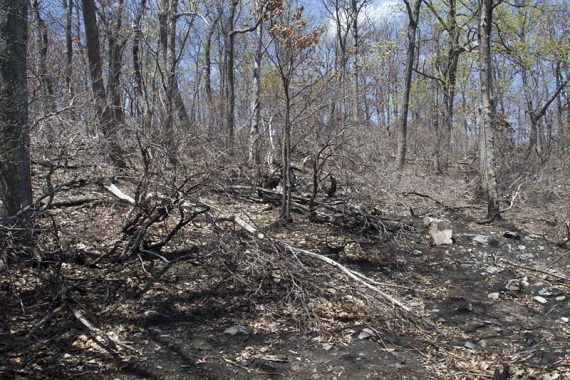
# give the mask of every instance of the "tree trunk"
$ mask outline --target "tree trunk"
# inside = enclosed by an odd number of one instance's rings
[[[479,141],[480,147],[480,173],[482,181],[482,186],[486,193],[487,201],[487,218],[491,219],[499,216],[499,203],[495,170],[495,146],[494,135],[495,107],[493,95],[493,80],[491,58],[491,38],[493,6],[493,0],[481,0],[480,9],[479,40],[479,51],[481,98],[481,103],[482,114]]]
[[[285,98],[285,118],[283,131],[282,154],[282,183],[283,191],[281,213],[281,218],[288,223],[292,222],[291,211],[291,175],[290,156],[291,148],[290,113],[291,109],[290,88],[290,80],[288,77],[283,79],[283,86]],[[289,76],[293,74],[289,71]]]
[[[28,106],[26,67],[27,53],[27,16],[28,4],[26,0],[0,0],[0,216],[17,214],[21,209],[32,203],[32,194],[29,151]]]
[[[47,62],[48,46],[49,42],[47,25],[41,16],[38,0],[33,0],[32,4],[35,23],[36,23],[36,40],[38,76],[43,97],[44,97],[43,102],[46,114],[54,111],[56,107],[55,102],[52,82],[47,69]]]
[[[73,0],[64,0],[64,4],[66,12],[66,25],[65,29],[66,39],[66,75],[65,79],[66,83],[66,87],[69,94],[72,94],[72,85],[71,85],[73,73],[73,39],[72,26],[73,4]]]
[[[235,62],[235,48],[234,44],[235,36],[233,32],[236,10],[240,0],[232,0],[230,11],[225,27],[225,59],[224,59],[227,83],[225,87],[225,109],[227,137],[229,147],[232,148],[234,143],[235,135]]]
[[[120,124],[124,124],[124,114],[122,100],[122,88],[121,84],[122,66],[122,59],[124,50],[127,40],[121,36],[122,30],[122,15],[124,8],[124,0],[120,0],[115,22],[114,29],[110,31],[108,39],[109,60],[108,61],[109,70],[108,89],[114,120]]]
[[[143,86],[142,61],[140,47],[141,49],[141,42],[143,38],[141,26],[142,17],[143,17],[146,11],[146,0],[141,0],[138,10],[133,21],[133,31],[132,54],[133,66],[135,81],[135,93],[139,96],[143,96]]]
[[[248,153],[248,160],[250,165],[253,166],[258,165],[260,161],[259,156],[259,142],[260,136],[259,127],[261,119],[261,101],[260,97],[261,89],[261,84],[260,75],[263,52],[262,48],[263,42],[263,23],[260,23],[256,32],[257,38],[257,43],[254,60],[253,71],[253,78],[252,117],[249,139]]]
[[[411,88],[414,61],[415,49],[416,32],[420,9],[421,4],[421,0],[415,0],[413,8],[408,0],[404,0],[407,9],[409,23],[408,21],[407,34],[408,44],[406,58],[405,78],[404,89],[401,102],[401,110],[398,133],[397,144],[397,155],[396,159],[397,163],[397,169],[401,171],[405,165],[407,146],[407,124],[409,103]]]
[[[359,11],[358,8],[357,0],[351,0],[352,25],[353,41],[353,84],[353,122],[357,124],[360,120],[360,113],[359,106],[360,102],[359,77],[359,41],[358,18]]]
[[[212,82],[211,78],[212,72],[211,46],[213,37],[215,32],[216,25],[219,19],[219,14],[211,24],[209,29],[205,40],[204,53],[205,81],[204,85],[205,89],[208,109],[208,116],[210,131],[214,127],[216,110],[215,110],[212,86]]]
[[[95,106],[101,125],[102,131],[108,145],[110,157],[114,165],[120,168],[125,168],[126,166],[122,149],[116,139],[116,132],[113,114],[107,103],[105,89],[102,74],[102,66],[100,52],[99,31],[96,16],[94,0],[82,0],[84,24],[91,82]]]

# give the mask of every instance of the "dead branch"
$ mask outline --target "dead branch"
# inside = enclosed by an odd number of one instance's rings
[[[68,304],[67,305],[68,308],[74,316],[81,324],[85,326],[94,337],[94,339],[100,338],[108,344],[112,342],[112,345],[126,349],[133,352],[137,351],[132,347],[111,336],[95,326],[84,316],[82,312]]]
[[[440,206],[444,208],[447,208],[447,206],[442,202],[428,195],[416,192],[417,191],[412,191],[408,192],[404,192],[401,194],[405,197],[408,197],[409,195],[413,195],[431,200]]]
[[[104,188],[113,195],[117,198],[121,200],[134,207],[138,206],[137,205],[135,199],[125,193],[119,189],[116,185],[112,184],[108,185],[105,185]]]
[[[293,247],[287,244],[282,243],[289,251],[302,254],[324,262],[334,267],[356,282],[373,291],[394,305],[399,307],[413,316],[418,318],[418,314],[413,310],[394,297],[378,288],[377,286],[372,285],[375,281],[361,274],[354,271],[327,257],[313,252]]]
[[[570,278],[560,275],[544,270],[518,264],[506,259],[502,258],[499,259],[499,260],[508,264],[514,267],[522,269],[539,273],[554,277],[555,278],[569,282],[570,282]]]
[[[391,295],[382,290],[374,284],[380,284],[375,281],[357,272],[352,270],[341,264],[325,256],[306,250],[294,247],[282,241],[272,240],[274,243],[279,244],[287,250],[294,254],[300,254],[324,262],[338,270],[354,281],[367,288],[391,303],[392,304],[400,308],[414,317],[418,317],[418,313]],[[249,233],[258,239],[263,240],[267,238],[267,236],[254,227],[248,224],[240,218],[235,216],[226,216],[214,217],[215,220],[233,221]]]

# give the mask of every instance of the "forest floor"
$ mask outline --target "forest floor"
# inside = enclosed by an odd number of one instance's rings
[[[94,261],[116,246],[130,207],[119,203],[94,184],[66,192],[61,201],[89,196],[94,202],[51,210],[49,221],[58,225],[59,245],[75,259],[59,263],[57,275],[45,265],[33,267],[16,265],[0,278],[0,378],[158,379],[504,379],[494,372],[508,364],[511,379],[570,379],[570,250],[553,242],[564,232],[562,221],[548,211],[559,206],[570,189],[566,183],[546,202],[532,207],[520,198],[502,220],[489,224],[476,223],[483,214],[480,202],[464,196],[466,181],[417,179],[402,183],[397,194],[388,187],[362,190],[357,197],[341,190],[335,200],[344,199],[346,204],[406,225],[408,229],[389,235],[360,228],[350,228],[294,212],[294,224],[276,224],[279,209],[269,203],[231,190],[202,195],[202,200],[226,215],[239,215],[272,239],[327,256],[381,284],[381,288],[417,312],[417,318],[409,318],[394,305],[380,307],[345,276],[328,265],[301,259],[306,273],[288,277],[276,256],[263,259],[263,247],[234,225],[221,228],[198,218],[179,233],[170,248],[189,251],[192,257],[172,266],[158,281],[150,277],[160,262],[139,258],[120,265],[110,260]],[[434,246],[421,217],[426,215],[448,220],[453,230],[454,244]],[[75,309],[92,324],[92,330],[71,314]],[[415,188],[434,199],[412,195]],[[71,307],[61,309],[63,298]]]

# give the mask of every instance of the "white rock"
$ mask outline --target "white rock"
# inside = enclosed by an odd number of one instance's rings
[[[568,317],[561,317],[560,320],[565,323],[568,323],[570,320]]]
[[[517,248],[522,251],[526,250],[526,247],[523,245],[518,245],[518,246]]]
[[[545,374],[540,377],[539,376],[539,380],[557,380],[561,378],[559,373],[548,373],[546,374]]]
[[[483,235],[476,235],[472,237],[472,239],[473,241],[483,245],[488,245],[493,244],[497,241],[496,240],[494,237]]]
[[[505,287],[506,290],[513,291],[520,291],[521,289],[521,280],[517,279],[510,279],[507,283]]]
[[[370,338],[376,336],[376,333],[372,330],[369,328],[365,328],[361,330],[359,334],[358,339],[362,339],[361,340]]]
[[[547,302],[547,301],[544,297],[540,296],[535,296],[534,299],[536,301],[542,304],[548,303]]]
[[[234,336],[240,334],[242,334],[247,335],[248,333],[247,329],[244,327],[240,325],[235,325],[237,326],[233,326],[224,330],[224,334],[228,334]]]
[[[334,346],[333,343],[324,343],[322,346],[323,350],[328,351],[330,351],[333,347]]]
[[[433,244],[437,246],[444,245],[453,244],[452,235],[453,237],[453,231],[450,226],[449,222],[441,220],[430,218],[428,217],[424,219],[424,224],[429,222],[429,233],[432,239]]]
[[[555,298],[555,300],[561,302],[559,301],[563,301],[567,298],[563,295],[561,296],[559,296]]]
[[[538,294],[541,296],[550,296],[552,294],[550,290],[546,288],[545,288],[538,290]]]
[[[475,344],[470,342],[466,342],[464,346],[469,349],[472,350],[477,350],[478,348],[479,347]]]
[[[488,293],[488,298],[492,300],[498,300],[500,296],[500,294],[498,292]]]

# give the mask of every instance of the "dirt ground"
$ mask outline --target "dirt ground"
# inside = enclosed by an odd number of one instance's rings
[[[72,303],[98,328],[127,345],[130,349],[103,344],[65,311],[37,323],[58,305],[52,286],[52,273],[43,267],[15,269],[0,280],[0,299],[5,306],[0,311],[0,378],[151,379],[503,379],[495,370],[508,364],[510,379],[570,379],[570,256],[568,247],[561,247],[528,228],[516,212],[490,225],[479,225],[469,208],[443,207],[426,198],[407,196],[377,204],[377,208],[402,211],[398,219],[413,227],[401,236],[387,237],[367,231],[346,230],[332,224],[312,221],[306,216],[294,214],[295,224],[287,226],[274,225],[278,210],[261,203],[253,203],[230,194],[220,194],[209,200],[226,213],[241,215],[273,238],[284,240],[297,247],[321,253],[385,285],[385,289],[419,312],[425,321],[402,322],[397,310],[376,313],[372,300],[350,295],[349,283],[341,274],[333,285],[323,284],[322,294],[305,302],[292,302],[279,291],[279,278],[273,278],[276,291],[252,290],[236,280],[234,264],[211,264],[221,247],[207,242],[220,231],[211,231],[206,223],[196,222],[176,241],[177,246],[193,247],[195,258],[172,267],[160,281],[148,281],[145,271],[156,263],[131,262],[128,267],[117,268],[113,262],[90,268],[74,263],[62,264],[66,288],[74,290]],[[53,212],[62,232],[70,232],[64,240],[68,252],[93,258],[107,251],[118,235],[115,226],[120,224],[127,208],[109,201]],[[449,220],[455,237],[452,245],[432,246],[421,217],[403,216],[410,207],[418,213]],[[544,224],[551,237],[561,227]],[[447,205],[467,203],[450,198]],[[240,254],[248,253],[248,246]]]

